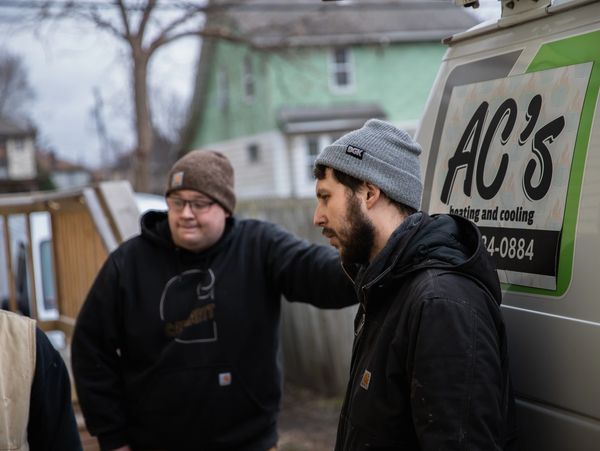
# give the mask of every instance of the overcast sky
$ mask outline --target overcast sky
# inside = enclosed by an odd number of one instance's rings
[[[104,117],[110,136],[129,149],[133,143],[127,50],[123,43],[106,33],[94,30],[90,25],[64,21],[45,27],[37,33],[29,27],[15,26],[8,18],[11,12],[0,5],[0,47],[22,57],[35,97],[29,108],[36,126],[42,146],[52,149],[60,156],[69,160],[96,167],[115,155],[102,155],[92,111],[95,103],[94,89],[99,90],[104,106]],[[185,104],[191,95],[195,63],[198,56],[199,40],[190,38],[174,43],[158,51],[151,61],[150,84],[160,90],[160,96],[168,99],[175,97]]]
[[[124,45],[105,33],[95,31],[89,26],[63,22],[43,30],[38,36],[29,28],[15,27],[9,16],[15,12],[2,6],[0,0],[0,47],[20,56],[24,61],[30,83],[36,94],[30,110],[38,130],[41,144],[45,147],[52,149],[62,158],[94,167],[112,159],[115,155],[103,155],[91,113],[94,105],[94,88],[98,88],[104,102],[105,120],[111,136],[127,147],[133,144],[128,84],[128,68]],[[151,86],[160,87],[161,96],[168,99],[174,96],[184,105],[191,95],[195,65],[198,55],[198,41],[192,38],[177,42],[163,49],[153,57],[151,71]],[[495,0],[484,0],[479,11],[487,17],[497,17],[499,13],[499,2]]]

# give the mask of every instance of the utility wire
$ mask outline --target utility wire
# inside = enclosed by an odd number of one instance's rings
[[[315,1],[309,2],[252,3],[254,2],[245,3],[241,2],[212,4],[204,6],[187,2],[185,3],[179,2],[159,3],[153,8],[159,10],[190,10],[207,12],[232,10],[241,11],[288,11],[293,10],[298,11],[321,10],[359,10],[426,9],[452,5],[449,0],[417,0],[398,2],[384,2],[344,3],[337,4],[323,3]],[[28,9],[53,8],[67,8],[80,10],[93,9],[112,9],[116,6],[114,2],[102,2],[98,1],[82,2],[74,2],[69,0],[57,1],[11,0],[0,0],[0,8]],[[145,5],[125,5],[125,9],[131,11],[141,11],[145,10]]]

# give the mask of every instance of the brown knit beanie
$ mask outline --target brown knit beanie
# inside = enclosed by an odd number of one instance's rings
[[[208,150],[195,150],[188,153],[175,162],[168,175],[166,197],[174,191],[188,189],[198,191],[210,197],[220,204],[226,211],[232,214],[235,208],[236,200],[234,192],[234,174],[233,169],[227,157],[219,152]]]

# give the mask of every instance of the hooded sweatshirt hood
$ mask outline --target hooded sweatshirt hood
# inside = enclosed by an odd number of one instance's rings
[[[141,236],[162,247],[166,247],[171,248],[175,246],[172,240],[168,224],[167,213],[162,211],[156,211],[152,210],[145,213],[140,220],[141,232]]]
[[[217,253],[229,239],[231,234],[231,230],[235,227],[236,222],[235,218],[231,217],[227,218],[225,228],[223,234],[218,241],[206,250],[199,252],[193,252],[176,246],[172,238],[168,222],[168,216],[167,212],[150,210],[142,216],[140,221],[141,229],[141,236],[146,239],[161,247],[171,249],[185,255],[188,254],[191,258],[200,256],[205,257]]]
[[[361,268],[355,280],[363,287],[368,287],[387,278],[401,278],[411,273],[425,269],[445,269],[462,274],[484,286],[499,305],[502,298],[500,285],[495,274],[496,265],[483,244],[479,230],[471,221],[456,215],[436,215],[428,216],[418,212],[408,217],[391,236],[385,246],[368,267]]]

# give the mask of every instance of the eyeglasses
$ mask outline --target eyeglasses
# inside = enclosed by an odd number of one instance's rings
[[[177,197],[168,196],[166,200],[168,207],[174,211],[179,213],[183,211],[188,204],[191,210],[195,214],[205,213],[215,202],[214,201],[192,200],[188,200]]]

